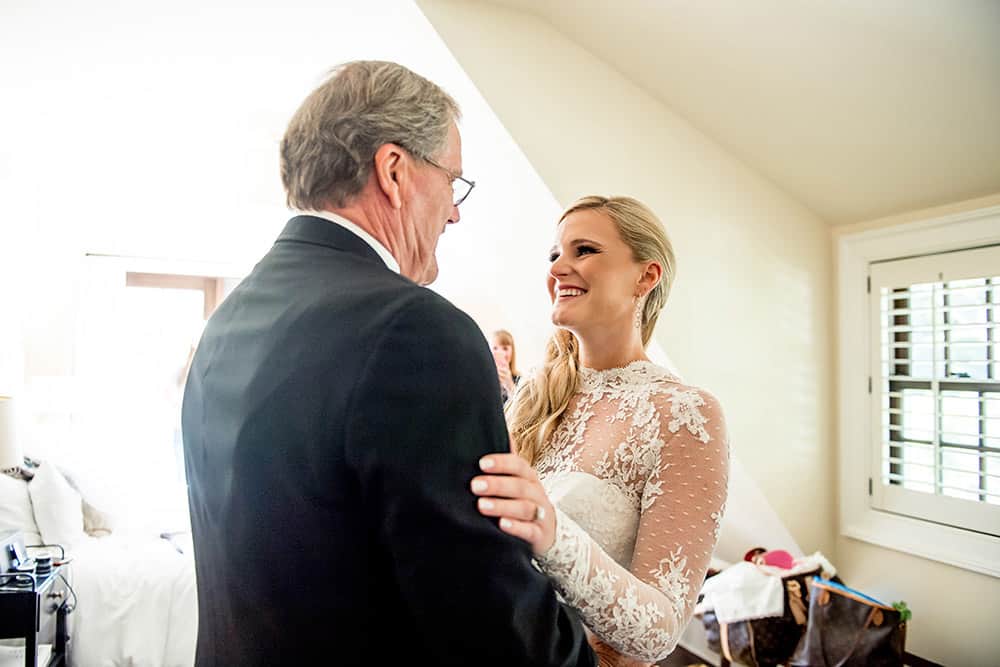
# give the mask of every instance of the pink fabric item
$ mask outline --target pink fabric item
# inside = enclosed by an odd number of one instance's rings
[[[794,565],[794,558],[790,553],[784,550],[774,550],[763,553],[762,558],[764,564],[784,569],[791,569]]]

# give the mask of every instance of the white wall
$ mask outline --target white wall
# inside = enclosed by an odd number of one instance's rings
[[[1000,606],[1000,579],[841,536],[837,537],[837,563],[848,583],[863,590],[871,591],[882,599],[905,599],[913,612],[913,618],[908,628],[907,649],[915,654],[945,665],[974,667],[996,664],[1000,653],[1000,638],[996,631],[996,611]],[[843,234],[887,227],[1000,205],[1000,193],[992,196],[835,228],[832,232],[835,244]]]
[[[597,58],[543,22],[523,13],[484,3],[422,0],[418,3],[562,205],[588,193],[633,195],[649,204],[664,221],[678,254],[679,275],[656,337],[689,381],[709,388],[719,396],[728,416],[735,452],[805,551],[834,552],[834,536],[831,341],[832,275],[829,231],[823,222]],[[554,218],[535,224],[554,226]]]
[[[650,203],[666,222],[680,254],[680,275],[657,338],[688,378],[718,392],[730,418],[735,451],[805,550],[820,549],[832,557],[848,583],[892,600],[905,599],[915,614],[908,633],[908,650],[946,665],[993,665],[998,650],[991,611],[1000,595],[998,580],[836,535],[833,342],[833,242],[837,234],[999,204],[999,196],[829,230],[824,223],[730,157],[720,148],[577,44],[531,16],[483,3],[422,0],[418,3],[562,204],[588,192],[632,194]]]
[[[632,194],[649,203],[663,217],[677,247],[681,272],[657,337],[689,380],[715,390],[727,409],[736,452],[803,547],[833,554],[850,584],[884,589],[888,577],[917,612],[909,639],[913,651],[949,664],[989,664],[990,602],[1000,596],[996,580],[834,536],[831,240],[822,222],[581,47],[533,18],[489,5],[423,0],[420,5],[476,84],[472,85],[410,2],[280,3],[193,2],[131,3],[12,0],[4,3],[0,42],[4,98],[0,117],[0,391],[16,392],[33,379],[73,375],[78,264],[84,251],[238,263],[252,262],[266,249],[286,219],[277,172],[277,144],[290,113],[332,63],[364,56],[399,60],[444,85],[464,106],[465,171],[480,183],[463,209],[463,220],[442,238],[440,290],[472,313],[486,330],[502,326],[514,330],[525,367],[537,361],[548,329],[543,285],[544,260],[560,205],[589,192]],[[493,110],[518,142],[511,142]]]
[[[335,63],[362,58],[395,60],[440,83],[462,106],[466,174],[480,183],[462,209],[463,223],[450,226],[440,245],[441,276],[434,287],[471,313],[485,330],[502,327],[515,331],[526,366],[536,359],[548,329],[544,274],[551,237],[545,224],[558,214],[558,204],[416,6],[407,0],[371,2],[188,0],[131,3],[108,0],[84,4],[63,0],[12,0],[0,9],[0,74],[4,100],[0,110],[0,391],[36,400],[18,403],[30,411],[22,436],[30,452],[40,456],[83,446],[79,428],[71,426],[79,382],[79,311],[86,300],[84,253],[150,257],[164,270],[200,261],[250,267],[270,245],[288,219],[279,177],[278,144],[292,112]]]
[[[4,242],[20,282],[30,275],[32,288],[23,299],[28,373],[60,373],[72,368],[72,351],[64,337],[73,301],[71,267],[83,252],[247,263],[264,252],[287,219],[278,174],[277,146],[290,114],[331,65],[351,58],[396,59],[443,85],[462,105],[466,172],[480,183],[462,210],[465,223],[449,229],[441,244],[442,277],[435,287],[474,313],[484,328],[520,328],[510,312],[526,310],[516,301],[530,300],[535,322],[547,308],[541,283],[550,236],[533,237],[536,220],[550,220],[558,211],[554,199],[413,3],[402,0],[375,2],[265,2],[251,8],[235,1],[135,3],[101,2],[84,6],[65,0],[24,1],[6,4],[0,27],[0,55],[15,66],[4,71],[5,104],[0,109],[0,181],[5,195],[0,203]],[[526,292],[509,299],[507,287]]]

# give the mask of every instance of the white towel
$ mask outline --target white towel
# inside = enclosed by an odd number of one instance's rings
[[[784,613],[783,577],[814,571],[819,567],[824,577],[829,578],[836,574],[836,568],[818,551],[810,555],[795,560],[794,568],[786,569],[765,565],[758,565],[745,561],[726,567],[718,574],[706,580],[702,588],[703,598],[695,607],[695,614],[714,610],[719,621],[727,623],[750,619],[779,616]],[[713,564],[722,562],[713,559]]]
[[[730,623],[743,620],[779,616],[784,612],[783,593],[783,586],[781,578],[765,572],[761,567],[749,562],[739,562],[707,580],[702,589],[705,598],[696,606],[695,613],[714,610],[719,623]]]

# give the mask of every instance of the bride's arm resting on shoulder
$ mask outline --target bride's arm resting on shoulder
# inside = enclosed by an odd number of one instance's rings
[[[479,509],[482,514],[501,518],[500,529],[530,542],[539,564],[569,604],[579,610],[588,628],[623,655],[658,662],[673,650],[688,623],[716,543],[725,500],[728,469],[728,439],[723,414],[716,398],[708,392],[696,391],[698,420],[668,404],[657,407],[661,416],[663,440],[644,485],[636,543],[630,569],[622,568],[573,520],[552,506],[533,469],[515,454],[488,455],[480,463],[485,474],[473,479],[473,492],[480,497]]]

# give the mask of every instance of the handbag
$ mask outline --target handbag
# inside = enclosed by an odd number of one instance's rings
[[[752,619],[730,623],[719,623],[714,611],[706,611],[701,616],[709,647],[731,662],[736,662],[752,667],[773,667],[787,662],[799,643],[807,623],[810,602],[807,582],[821,573],[821,568],[782,577],[784,610],[781,616]]]
[[[906,625],[901,611],[836,582],[816,577],[809,582],[811,590],[807,628],[789,663],[790,667],[891,667],[903,666]]]

